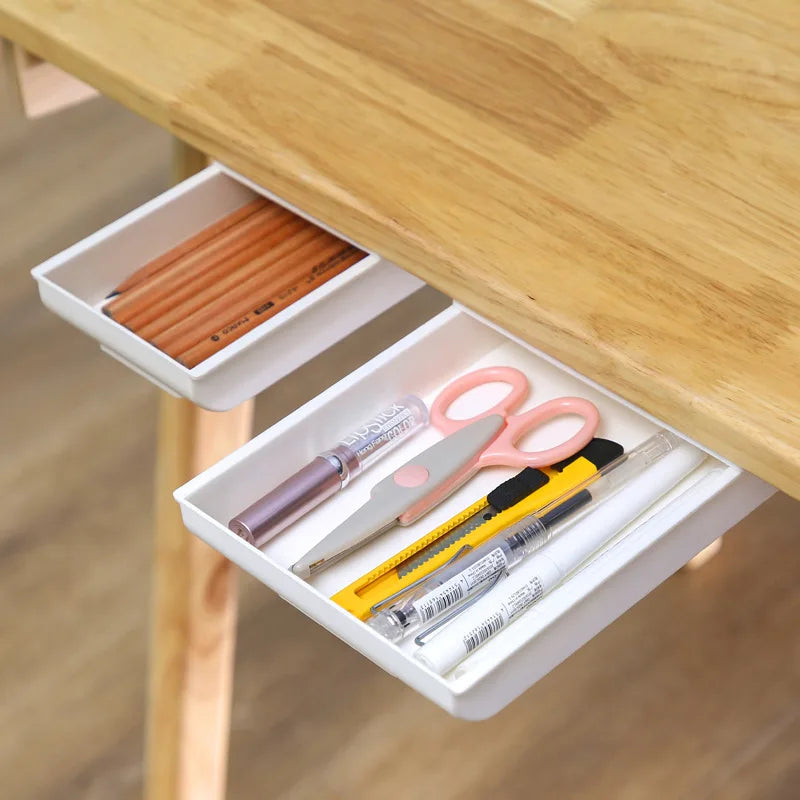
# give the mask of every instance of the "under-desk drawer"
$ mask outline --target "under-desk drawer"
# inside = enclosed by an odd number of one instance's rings
[[[225,172],[221,166],[213,165],[35,268],[33,272],[42,300],[47,307],[99,341],[103,349],[162,388],[212,410],[226,410],[250,398],[425,285],[414,276],[372,253],[190,370],[103,313],[101,307],[113,288],[143,265],[254,198],[259,193],[301,215],[309,217],[263,189]]]
[[[440,437],[431,427],[406,441],[377,465],[258,550],[227,529],[229,519],[329,446],[333,440],[387,403],[412,392],[428,402],[453,378],[477,367],[504,365],[519,368],[532,384],[532,404],[560,395],[579,395],[594,401],[602,416],[597,435],[617,441],[629,450],[664,425],[606,390],[455,304],[174,493],[188,528],[305,613],[392,674],[458,717],[480,719],[496,713],[773,493],[770,486],[711,454],[685,479],[573,575],[443,678],[413,658],[413,640],[395,646],[330,599],[331,595],[475,501],[516,470],[494,467],[484,470],[437,507],[408,527],[395,527],[307,583],[289,570],[301,555],[368,499],[371,487]],[[523,442],[526,448],[549,446],[572,420],[555,421]],[[487,405],[474,395],[460,411],[466,418]]]

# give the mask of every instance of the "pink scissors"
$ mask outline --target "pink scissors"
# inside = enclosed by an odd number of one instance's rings
[[[477,439],[481,439],[483,430],[488,432],[494,428],[497,432],[475,455],[470,461],[454,472],[448,480],[438,486],[399,517],[401,524],[410,524],[444,499],[481,469],[488,466],[535,467],[548,466],[568,458],[588,444],[593,437],[599,424],[599,411],[593,403],[581,397],[557,397],[518,415],[510,414],[526,400],[529,390],[529,382],[523,372],[511,367],[488,367],[473,371],[455,379],[440,392],[431,407],[430,416],[431,424],[447,437],[480,421],[484,421],[483,427],[472,429]],[[544,450],[530,452],[517,449],[516,444],[523,436],[542,424],[556,417],[575,414],[584,418],[584,424],[579,431],[561,444]],[[511,386],[511,391],[495,405],[470,418],[455,420],[446,415],[454,401],[473,388],[493,382],[502,382]],[[409,463],[394,473],[395,482],[404,485],[404,477],[413,484],[412,474],[419,480],[424,476]]]
[[[292,566],[294,572],[303,577],[308,577],[326,568],[395,524],[408,525],[442,501],[484,467],[498,465],[518,468],[547,466],[566,459],[588,444],[596,432],[599,422],[599,412],[593,403],[580,397],[559,397],[541,404],[519,415],[510,414],[528,397],[529,382],[523,373],[512,367],[489,367],[476,370],[454,380],[441,391],[431,407],[431,423],[446,437],[415,457],[373,487],[369,501],[356,511]],[[545,422],[563,415],[580,415],[585,422],[578,432],[557,446],[539,451],[529,452],[518,449],[515,444],[526,434]],[[474,387],[501,381],[511,386],[511,391],[492,407],[468,419],[456,420],[447,416],[447,411],[456,399]]]

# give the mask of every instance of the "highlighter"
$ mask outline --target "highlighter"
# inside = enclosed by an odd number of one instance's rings
[[[253,545],[259,547],[328,498],[346,487],[351,480],[390,452],[399,444],[426,426],[428,422],[428,410],[423,401],[413,395],[407,395],[378,413],[365,423],[340,440],[334,447],[320,454],[286,480],[230,520],[228,526],[230,530]]]

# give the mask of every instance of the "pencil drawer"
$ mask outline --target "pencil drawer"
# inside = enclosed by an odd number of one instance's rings
[[[103,313],[101,307],[115,286],[148,262],[261,194],[300,215],[308,217],[271,194],[216,165],[211,166],[33,269],[44,305],[98,341],[102,349],[167,391],[211,410],[226,410],[250,398],[425,285],[418,278],[372,253],[192,368],[187,368]]]
[[[232,517],[327,448],[338,437],[396,399],[414,393],[428,403],[455,377],[482,366],[511,366],[523,372],[532,384],[530,405],[566,394],[589,398],[599,409],[601,421],[596,435],[614,440],[630,450],[664,425],[646,413],[485,320],[455,304],[175,492],[186,527],[359,652],[455,716],[481,720],[499,711],[768,497],[773,488],[709,452],[701,464],[569,578],[443,677],[413,658],[414,640],[391,644],[329,597],[483,496],[517,470],[494,466],[484,470],[426,515],[407,527],[395,527],[306,583],[289,569],[306,551],[368,500],[372,486],[441,437],[432,427],[405,441],[374,467],[257,550],[226,527]],[[571,419],[560,419],[531,434],[523,443],[526,450],[550,446],[570,432]],[[494,403],[497,384],[464,395],[458,416],[468,417]]]

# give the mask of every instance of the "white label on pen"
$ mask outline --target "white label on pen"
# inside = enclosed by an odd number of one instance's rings
[[[470,589],[484,582],[488,579],[494,576],[499,572],[507,568],[508,562],[502,548],[497,547],[481,558],[463,570],[460,574],[464,579]]]
[[[459,578],[454,578],[413,604],[413,608],[418,614],[422,622],[426,623],[465,598],[466,591]]]
[[[542,582],[539,577],[535,576],[505,598],[498,610],[492,613],[480,623],[468,631],[462,639],[466,655],[471,653],[503,628],[515,617],[523,612],[541,598],[544,593]]]
[[[507,621],[511,621],[514,617],[526,610],[543,596],[544,592],[542,582],[537,575],[518,589],[506,597],[503,607],[505,613],[507,617]]]
[[[424,624],[438,616],[468,596],[474,588],[484,583],[506,568],[508,564],[506,557],[502,549],[498,547],[493,550],[411,605]]]
[[[499,611],[490,616],[480,624],[469,631],[463,640],[466,652],[470,653],[485,642],[505,625],[504,617]]]

